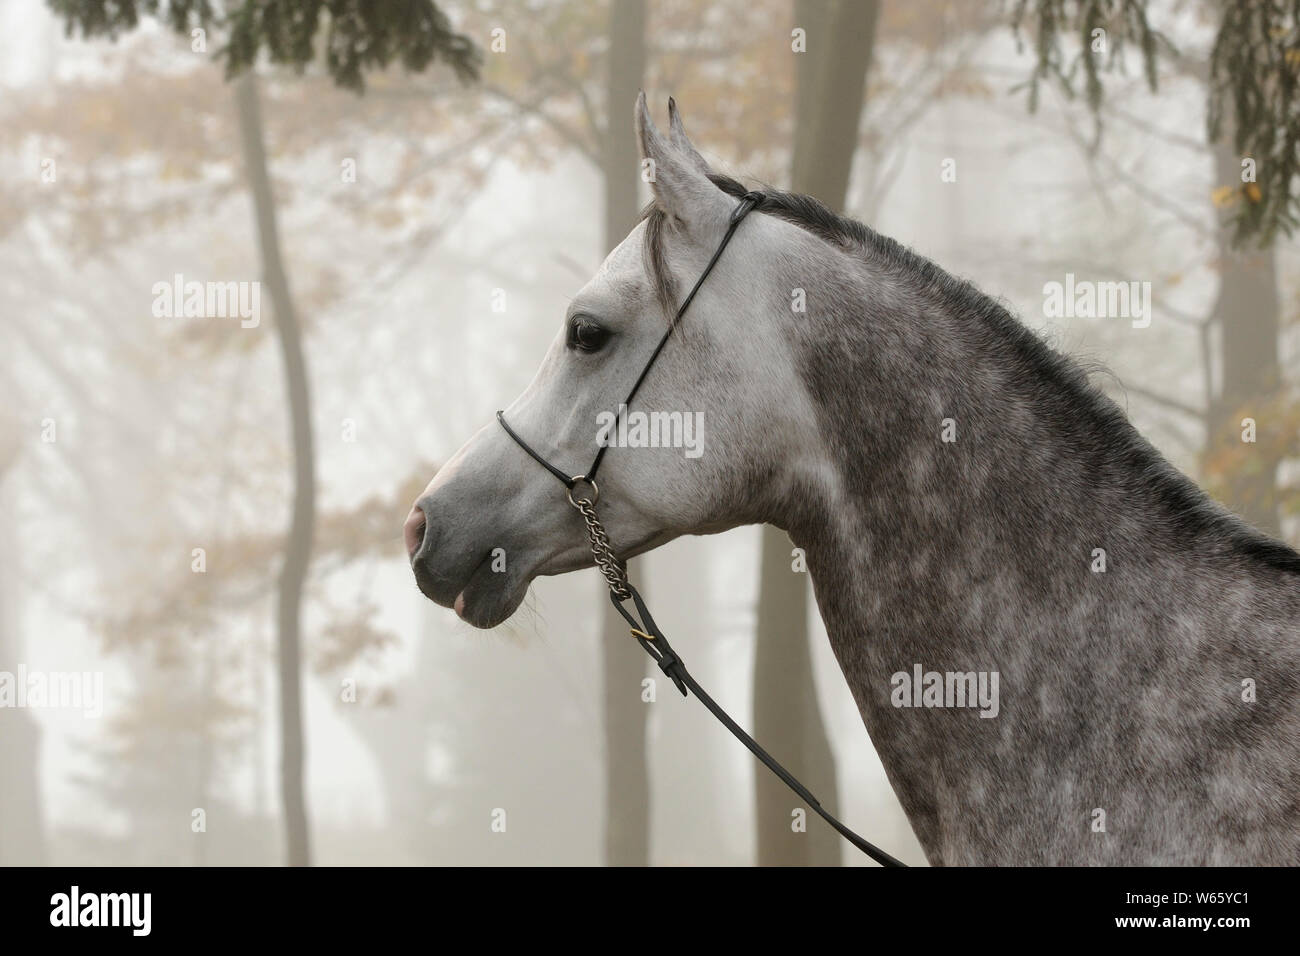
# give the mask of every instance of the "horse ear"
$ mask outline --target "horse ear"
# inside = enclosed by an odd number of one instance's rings
[[[707,165],[687,140],[674,104],[670,106],[672,140],[667,139],[658,131],[649,115],[645,95],[643,91],[638,97],[636,107],[636,129],[642,157],[642,176],[649,182],[656,201],[662,210],[691,231],[705,233],[726,221],[734,204],[727,195],[709,180]]]
[[[678,109],[674,98],[670,96],[668,101],[670,121],[670,137],[672,145],[684,153],[697,169],[707,177],[711,171],[708,164],[694,147],[687,135]]]

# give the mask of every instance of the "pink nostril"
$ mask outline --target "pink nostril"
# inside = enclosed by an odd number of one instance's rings
[[[416,505],[412,510],[404,523],[404,539],[409,558],[413,559],[425,539],[426,517],[423,510]]]

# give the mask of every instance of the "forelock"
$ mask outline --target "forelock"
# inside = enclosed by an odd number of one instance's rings
[[[668,227],[668,214],[652,202],[642,211],[641,218],[646,225],[643,249],[643,256],[646,272],[650,278],[656,297],[666,317],[671,321],[676,312],[677,284],[668,266],[664,235]]]

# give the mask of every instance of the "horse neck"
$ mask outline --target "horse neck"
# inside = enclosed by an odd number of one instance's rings
[[[1044,778],[1083,788],[1091,782],[1070,776],[1105,772],[1107,740],[1124,721],[1111,682],[1117,673],[1139,674],[1176,700],[1190,692],[1178,682],[1178,642],[1230,623],[1212,618],[1226,586],[1242,592],[1257,585],[1232,548],[1188,534],[1172,511],[1204,503],[1103,399],[1045,351],[1002,322],[874,279],[835,300],[874,303],[818,318],[792,333],[804,381],[817,413],[830,479],[813,479],[793,496],[780,522],[806,552],[818,603],[836,656],[898,796],[933,861],[974,852],[980,825],[997,830]],[[981,719],[976,709],[899,710],[891,701],[892,675],[923,671],[1000,673],[999,719]],[[1068,748],[1093,753],[1093,769],[1068,767]],[[1177,609],[1160,600],[1177,589]],[[1155,751],[1177,743],[1156,739]]]

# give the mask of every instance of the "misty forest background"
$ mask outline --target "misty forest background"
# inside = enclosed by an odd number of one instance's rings
[[[1080,57],[1079,3],[916,0],[546,0],[326,2],[319,21],[204,20],[202,51],[192,34],[204,8],[136,2],[5,0],[0,16],[0,670],[103,671],[104,717],[51,709],[0,709],[0,864],[863,863],[817,819],[792,833],[794,798],[702,711],[659,681],[655,703],[641,701],[648,662],[613,615],[594,571],[538,581],[523,612],[493,633],[478,633],[418,595],[403,557],[401,521],[438,464],[527,384],[575,291],[632,225],[645,199],[632,132],[632,102],[644,87],[660,120],[674,94],[695,142],[719,169],[819,196],[997,295],[1053,345],[1103,368],[1096,379],[1173,462],[1260,528],[1298,543],[1300,275],[1288,225],[1296,140],[1260,103],[1292,93],[1300,55],[1291,3],[1103,0],[1111,48]],[[703,684],[849,824],[907,862],[924,862],[829,651],[808,588],[782,533],[754,528],[677,542],[634,563],[658,618]],[[178,273],[194,281],[262,281],[262,321],[154,318],[152,286]],[[1152,282],[1154,321],[1144,330],[1121,318],[1046,318],[1042,286],[1076,278]],[[1238,125],[1264,156],[1257,183],[1242,183]],[[1264,11],[1220,51],[1227,6]],[[1252,97],[1247,76],[1263,62],[1292,82]],[[1259,423],[1256,443],[1240,440],[1244,416]]]

